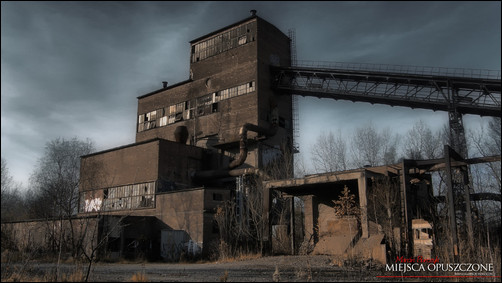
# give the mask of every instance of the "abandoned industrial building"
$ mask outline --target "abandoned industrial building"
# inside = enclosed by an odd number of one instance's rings
[[[250,225],[247,198],[249,190],[260,190],[264,245],[272,252],[298,253],[301,245],[308,244],[312,253],[344,256],[350,250],[364,258],[386,264],[390,242],[370,212],[380,184],[386,182],[386,190],[395,194],[396,210],[392,212],[396,220],[392,228],[398,243],[393,243],[401,253],[430,257],[433,246],[434,215],[431,208],[435,202],[430,172],[446,169],[452,177],[451,168],[461,168],[474,163],[500,161],[500,157],[465,159],[456,145],[445,146],[445,158],[435,160],[404,160],[400,163],[293,178],[292,156],[295,152],[294,140],[295,106],[290,87],[299,86],[301,77],[307,78],[302,89],[293,89],[296,94],[342,99],[325,93],[323,84],[331,78],[358,80],[356,72],[338,73],[338,77],[319,70],[304,70],[291,68],[295,59],[291,38],[253,11],[250,17],[190,41],[190,74],[187,80],[173,84],[163,83],[161,88],[138,97],[136,139],[134,143],[81,157],[78,220],[93,219],[99,224],[99,235],[89,241],[107,240],[104,248],[110,256],[126,256],[140,252],[163,260],[177,260],[182,253],[208,255],[218,244],[221,237],[216,218],[220,206],[229,201],[236,204],[235,215],[246,225]],[[358,209],[357,215],[337,215],[334,203],[345,192],[350,192]],[[289,207],[287,221],[280,221],[274,211],[277,204],[276,195],[288,200],[281,205]],[[472,107],[474,114],[501,115],[499,106]],[[422,102],[412,106],[445,110],[440,103]],[[484,86],[500,96],[500,80]],[[372,102],[373,97],[356,97],[361,93],[351,92],[348,99]],[[294,198],[303,200],[303,212],[295,212]],[[28,242],[34,235],[18,231],[18,238]],[[395,105],[408,106],[414,101],[394,99]],[[281,234],[288,246],[282,248],[276,239]],[[469,199],[455,204],[455,211],[460,206],[469,207]],[[295,227],[299,216],[303,227],[300,237],[295,234],[302,227]],[[308,94],[308,87],[316,88],[316,94]],[[365,71],[364,78],[371,80],[372,74]],[[458,113],[451,121],[461,123]],[[463,219],[469,227],[469,215]],[[252,183],[258,177],[259,184]],[[468,87],[477,83],[470,81]],[[459,105],[458,109],[468,112]]]

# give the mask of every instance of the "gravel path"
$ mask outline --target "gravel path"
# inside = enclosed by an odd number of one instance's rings
[[[129,282],[133,281],[168,282],[293,282],[323,282],[350,281],[354,282],[369,281],[389,281],[376,276],[384,275],[384,266],[339,266],[332,256],[314,255],[316,256],[274,256],[227,262],[189,263],[94,263],[89,281],[94,282]],[[54,281],[56,272],[56,265],[52,263],[31,263],[27,265],[19,264],[2,265],[2,280],[13,281]],[[86,266],[82,264],[60,264],[58,281],[73,281],[80,280]],[[23,274],[23,277],[18,279],[11,274]],[[140,274],[144,278],[137,278]],[[75,274],[73,278],[67,277]]]

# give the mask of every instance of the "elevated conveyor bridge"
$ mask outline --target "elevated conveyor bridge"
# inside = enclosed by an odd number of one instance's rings
[[[497,117],[501,117],[501,84],[500,71],[451,68],[349,63],[336,63],[300,61],[295,65],[290,67],[272,66],[273,80],[272,84],[276,91],[286,94],[355,101],[425,109],[447,111],[449,115],[450,137],[451,146],[463,156],[467,158],[466,144],[462,118],[462,114],[470,114]]]
[[[288,67],[273,67],[274,81],[274,86],[277,90],[298,95],[366,102],[425,109],[449,111],[454,109],[462,114],[501,117],[501,88],[500,71],[411,66],[346,63],[335,63],[299,61],[296,66]]]

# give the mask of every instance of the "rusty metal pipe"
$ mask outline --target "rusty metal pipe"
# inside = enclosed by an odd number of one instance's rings
[[[233,161],[229,164],[228,169],[233,169],[243,164],[246,160],[248,151],[247,142],[247,132],[252,131],[262,135],[265,135],[267,138],[273,136],[277,133],[278,126],[277,123],[273,123],[270,128],[264,128],[250,123],[246,123],[241,127],[239,131],[240,141],[240,149],[239,156]]]
[[[210,170],[193,172],[191,175],[192,178],[202,180],[241,176],[242,175],[250,175],[252,174],[257,175],[267,180],[271,179],[268,175],[259,169],[253,168],[234,169],[244,163],[247,157],[248,152],[247,139],[247,132],[252,131],[265,136],[268,138],[275,135],[278,129],[278,110],[276,106],[272,111],[272,119],[271,126],[268,128],[261,127],[250,123],[245,123],[239,130],[240,143],[239,156],[229,164],[227,168],[222,170]]]

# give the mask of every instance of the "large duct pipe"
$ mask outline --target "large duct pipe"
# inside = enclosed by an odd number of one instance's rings
[[[277,131],[278,127],[277,123],[273,123],[270,128],[265,128],[254,125],[249,123],[245,123],[239,130],[240,142],[240,149],[239,156],[233,161],[229,164],[228,169],[233,169],[243,164],[247,157],[248,150],[247,143],[247,132],[252,131],[262,135],[265,135],[267,138],[275,135]]]
[[[229,177],[235,177],[243,175],[250,175],[252,174],[260,176],[265,179],[270,179],[269,176],[259,169],[255,168],[234,169],[244,163],[247,157],[248,150],[247,143],[247,132],[252,131],[265,136],[268,138],[275,135],[278,129],[278,110],[275,106],[271,113],[272,117],[272,122],[270,127],[268,128],[261,127],[250,123],[246,123],[239,129],[240,147],[239,156],[229,164],[228,169],[216,170],[196,171],[191,174],[192,178],[201,180],[214,179]]]
[[[260,127],[249,123],[245,123],[239,130],[240,142],[240,149],[239,156],[234,160],[230,163],[227,169],[219,170],[213,170],[197,171],[192,173],[192,178],[200,180],[216,179],[221,178],[231,177],[235,177],[243,175],[257,175],[261,177],[266,180],[271,179],[268,175],[259,169],[253,168],[234,169],[244,163],[247,157],[248,150],[247,143],[247,132],[252,131],[262,135],[265,135],[267,138],[275,135],[277,131],[278,127],[277,123],[273,123],[270,128],[266,128]]]

